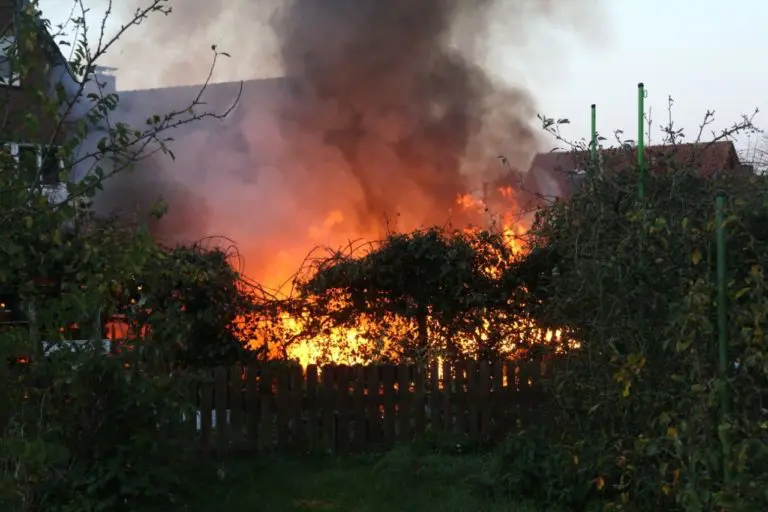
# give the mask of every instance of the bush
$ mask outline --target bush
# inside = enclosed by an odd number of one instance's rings
[[[763,176],[718,176],[705,178],[688,171],[671,171],[650,176],[646,201],[634,200],[637,173],[629,171],[591,178],[569,201],[557,203],[542,211],[533,230],[537,246],[548,253],[550,265],[539,265],[545,285],[541,322],[565,326],[581,340],[582,348],[558,365],[547,387],[554,400],[545,406],[549,421],[509,442],[533,451],[530,457],[510,461],[501,471],[514,490],[530,492],[555,500],[566,494],[588,498],[585,486],[616,510],[765,510],[768,505],[766,466],[766,419],[762,403],[768,367],[765,340],[766,283],[763,270],[768,252],[768,236],[764,227],[768,218],[768,183]],[[727,194],[728,355],[739,367],[727,369],[727,385],[732,397],[732,411],[725,421],[720,420],[718,349],[716,319],[715,196],[719,190]],[[723,478],[723,438],[727,436],[725,460],[732,480]],[[521,480],[527,473],[539,474],[539,479]]]
[[[209,249],[197,244],[168,248],[154,245],[150,248],[146,266],[125,285],[117,287],[115,291],[120,305],[120,310],[130,322],[133,332],[146,332],[153,342],[168,347],[167,356],[171,358],[174,365],[197,368],[209,368],[241,362],[252,356],[247,349],[251,325],[247,320],[253,312],[253,299],[245,288],[240,274],[230,265],[228,254],[217,248]]]
[[[6,327],[0,333],[1,361],[15,361],[20,353],[28,355],[26,364],[0,364],[0,411],[0,502],[4,510],[35,511],[59,511],[136,510],[155,505],[171,505],[181,492],[178,471],[182,468],[189,439],[180,429],[180,418],[191,411],[190,376],[170,371],[165,363],[175,354],[175,346],[166,340],[135,339],[118,357],[104,353],[98,319],[99,313],[109,316],[119,305],[111,293],[115,284],[128,282],[131,275],[148,273],[153,242],[144,234],[121,229],[107,223],[94,223],[87,229],[64,232],[60,240],[13,224],[0,236],[6,249],[26,237],[28,254],[44,254],[39,263],[19,260],[14,272],[1,281],[26,303],[26,322]],[[71,344],[63,327],[75,319],[82,319],[80,332],[85,343]],[[194,318],[166,318],[167,328],[187,333]],[[34,285],[37,275],[47,277],[44,285]],[[68,269],[54,277],[56,268]],[[45,218],[43,211],[34,218]],[[92,320],[94,329],[86,329]]]
[[[290,304],[280,303],[279,314],[287,308],[294,318],[306,319],[294,342],[324,340],[328,353],[343,353],[365,362],[385,360],[423,362],[439,357],[449,361],[469,357],[489,360],[508,357],[531,348],[533,334],[530,323],[524,321],[526,317],[524,290],[505,279],[517,259],[503,233],[477,230],[465,231],[431,228],[406,234],[393,234],[364,251],[336,254],[313,265],[309,276],[298,280],[299,295]],[[353,328],[363,343],[358,347],[350,347],[347,338],[336,336],[337,330]]]
[[[120,30],[112,36],[103,32],[107,19],[98,24],[103,30],[94,38],[84,16],[69,18],[74,37],[71,59],[64,60],[54,41],[67,34],[50,34],[51,24],[42,18],[36,2],[3,2],[3,12],[13,16],[5,28],[14,35],[5,51],[10,68],[19,72],[24,102],[11,95],[0,101],[7,114],[0,123],[4,142],[36,144],[46,163],[15,157],[0,147],[0,295],[13,303],[12,323],[3,321],[0,335],[0,508],[11,511],[96,511],[145,510],[156,505],[168,509],[178,495],[178,471],[186,455],[177,443],[184,440],[179,424],[182,412],[190,412],[188,380],[193,377],[170,373],[164,364],[178,354],[169,337],[138,344],[118,357],[105,356],[101,320],[117,312],[121,303],[113,291],[140,274],[162,282],[164,266],[151,258],[159,251],[144,229],[125,229],[97,217],[88,206],[107,178],[130,169],[142,158],[159,152],[170,153],[163,131],[206,117],[224,117],[198,112],[199,98],[181,110],[152,116],[142,128],[134,129],[114,117],[120,99],[94,78],[97,60],[129,29],[153,14],[169,14],[166,0],[152,0],[122,21]],[[162,325],[168,332],[189,333],[206,310],[200,307],[194,316],[167,315]],[[61,173],[49,176],[50,156],[61,162]],[[73,330],[84,343],[72,345]],[[188,271],[193,261],[173,268]],[[89,7],[78,1],[83,13]]]
[[[183,412],[189,415],[191,409],[188,379],[180,375],[163,374],[142,369],[138,361],[108,357],[90,348],[79,352],[60,352],[41,362],[34,362],[13,372],[3,391],[11,405],[0,447],[0,500],[3,510],[90,511],[146,510],[149,506],[174,505],[183,491],[180,475],[189,456],[190,438],[183,435],[180,419]]]

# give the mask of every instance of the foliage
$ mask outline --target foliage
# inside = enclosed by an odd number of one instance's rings
[[[45,360],[20,367],[5,377],[7,398],[11,406],[0,445],[0,502],[5,510],[59,510],[64,511],[135,510],[153,503],[174,503],[184,491],[178,473],[188,458],[189,439],[181,433],[180,414],[190,412],[188,379],[181,375],[152,371],[140,363],[135,353],[119,358],[106,357],[92,347],[74,352],[60,350]]]
[[[154,246],[146,264],[133,278],[133,286],[126,288],[118,286],[115,290],[123,306],[121,310],[131,322],[132,332],[146,332],[157,343],[171,348],[170,356],[175,364],[197,368],[225,365],[244,360],[248,356],[246,345],[249,339],[248,325],[239,321],[249,317],[253,308],[252,299],[242,284],[240,275],[231,265],[225,252],[219,249],[207,249],[198,244],[168,248]]]
[[[548,385],[554,402],[542,406],[549,420],[509,442],[539,450],[525,465],[510,461],[501,472],[512,486],[552,498],[599,495],[615,510],[764,510],[768,504],[765,475],[767,436],[763,400],[766,379],[764,270],[768,239],[765,227],[768,216],[768,183],[763,176],[730,174],[705,177],[689,169],[672,169],[649,176],[646,200],[636,201],[637,169],[590,176],[569,201],[555,203],[541,213],[534,228],[535,244],[550,256],[534,255],[544,284],[543,305],[538,312],[542,321],[570,328],[582,343],[581,350],[559,365]],[[719,190],[727,195],[726,227],[727,259],[728,352],[727,387],[732,396],[732,412],[724,421],[720,419],[715,266],[715,196]],[[540,473],[541,485],[519,479],[528,471]],[[725,481],[722,460],[728,465],[731,481]],[[559,488],[557,497],[550,494],[552,483]]]
[[[16,37],[9,53],[11,66],[20,78],[20,87],[12,92],[25,95],[22,103],[3,88],[0,164],[0,288],[22,313],[0,331],[0,361],[18,362],[23,354],[26,364],[0,364],[0,508],[11,511],[51,511],[144,510],[153,505],[170,505],[178,494],[174,463],[183,463],[185,454],[176,444],[181,413],[189,413],[189,381],[194,374],[170,373],[165,362],[179,355],[167,336],[149,343],[137,338],[117,357],[104,354],[100,320],[118,311],[122,303],[113,291],[139,276],[159,288],[176,274],[189,275],[191,266],[207,260],[206,270],[223,278],[230,277],[213,254],[199,261],[185,256],[168,271],[158,256],[162,253],[144,229],[126,228],[94,216],[87,203],[111,175],[129,170],[148,153],[168,151],[166,130],[215,113],[195,114],[199,99],[180,111],[152,117],[143,128],[130,128],[114,117],[119,97],[108,93],[94,78],[95,62],[128,30],[152,14],[168,14],[166,0],[152,0],[125,21],[115,37],[103,33],[95,40],[85,25],[86,2],[76,0],[71,29],[78,35],[68,67],[48,32],[52,29],[30,1],[16,14],[9,28]],[[205,322],[205,307],[192,316],[168,315],[152,324],[160,332],[190,332]],[[5,143],[35,143],[44,149],[43,165],[6,152]],[[186,292],[203,294],[193,287]]]
[[[388,358],[400,361],[422,361],[439,355],[449,360],[468,356],[485,359],[503,357],[526,347],[528,325],[521,321],[525,314],[526,296],[508,271],[515,263],[515,257],[501,234],[484,231],[445,231],[438,227],[406,234],[394,234],[361,256],[339,253],[318,262],[309,278],[300,283],[300,296],[293,307],[316,322],[309,324],[303,335],[315,337],[336,328],[355,328],[367,342],[362,347],[372,352],[362,355],[366,360]]]

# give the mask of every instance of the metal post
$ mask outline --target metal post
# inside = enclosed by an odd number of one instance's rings
[[[639,170],[638,193],[639,199],[644,199],[646,194],[645,186],[646,182],[645,156],[644,151],[645,146],[644,139],[644,108],[645,90],[644,85],[642,82],[638,84],[638,125],[637,148],[637,162]]]
[[[596,104],[591,104],[591,131],[590,154],[590,160],[591,168],[593,171],[597,169],[598,162],[597,161],[597,140],[596,117]]]
[[[729,415],[729,397],[727,380],[728,360],[727,316],[726,301],[726,248],[724,226],[725,192],[719,191],[716,198],[716,244],[717,296],[717,321],[718,329],[720,406],[720,424],[725,425]],[[726,483],[730,482],[730,470],[728,462],[730,458],[730,445],[727,432],[720,432],[723,454],[723,476]]]

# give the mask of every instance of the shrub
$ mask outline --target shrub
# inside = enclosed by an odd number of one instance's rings
[[[768,217],[768,183],[763,176],[714,176],[708,178],[683,170],[650,175],[646,201],[634,200],[636,173],[629,171],[591,178],[569,201],[556,203],[542,212],[534,228],[537,246],[548,253],[548,265],[539,265],[544,283],[542,321],[567,327],[576,334],[583,347],[558,365],[547,387],[553,402],[544,405],[549,420],[509,442],[533,452],[531,456],[509,461],[500,472],[514,490],[532,492],[554,500],[567,495],[599,496],[614,510],[764,510],[768,505],[765,466],[767,433],[763,403],[767,366],[765,338],[766,283],[764,273],[768,243],[764,226]],[[726,193],[728,344],[727,386],[732,396],[732,411],[724,421],[720,419],[719,378],[716,309],[714,197],[719,190]],[[724,459],[731,477],[728,481],[722,470]],[[529,473],[540,475],[538,479],[522,480]]]
[[[120,99],[95,80],[96,61],[129,29],[153,14],[169,14],[168,0],[152,0],[124,19],[115,35],[104,34],[105,19],[96,38],[86,25],[86,16],[69,17],[75,37],[70,63],[59,52],[50,25],[37,10],[37,2],[4,2],[2,9],[13,16],[3,29],[14,36],[5,51],[11,69],[19,71],[24,102],[12,93],[0,101],[6,113],[0,126],[5,142],[38,145],[46,160],[16,158],[0,147],[0,290],[14,301],[16,324],[2,324],[0,336],[0,420],[0,508],[11,511],[96,511],[145,510],[154,505],[169,507],[178,495],[176,466],[185,459],[176,442],[185,438],[178,431],[181,414],[190,410],[188,380],[193,376],[172,374],[161,365],[176,354],[168,339],[138,345],[118,358],[104,355],[100,317],[108,317],[119,308],[113,289],[141,274],[161,280],[150,256],[157,250],[144,229],[127,230],[95,217],[87,205],[109,177],[129,169],[145,155],[169,151],[163,131],[215,114],[196,112],[200,98],[179,111],[152,116],[143,127],[134,130],[114,117]],[[163,326],[170,331],[190,332],[190,317],[167,317]],[[67,343],[72,325],[79,327],[80,348]],[[48,175],[58,161],[62,163],[59,175]],[[81,13],[90,10],[83,2],[76,2]],[[15,364],[23,354],[29,362]]]
[[[32,363],[13,374],[4,390],[6,400],[12,405],[0,446],[0,503],[4,510],[96,511],[145,510],[150,506],[171,505],[177,502],[183,490],[180,476],[189,455],[189,437],[182,435],[180,419],[182,413],[190,414],[188,378],[144,370],[137,361],[107,357],[89,348],[78,352],[58,352],[45,361]]]

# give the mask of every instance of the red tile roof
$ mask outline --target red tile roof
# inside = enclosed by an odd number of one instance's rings
[[[645,163],[652,172],[661,172],[672,169],[695,169],[703,175],[710,175],[717,172],[752,172],[747,166],[742,165],[732,142],[723,142],[653,146],[645,147]],[[534,159],[530,169],[523,181],[523,188],[539,194],[566,196],[572,192],[581,170],[585,169],[589,161],[589,154],[585,151],[557,151],[538,154]],[[637,153],[635,148],[611,148],[599,151],[602,172],[636,167]]]

